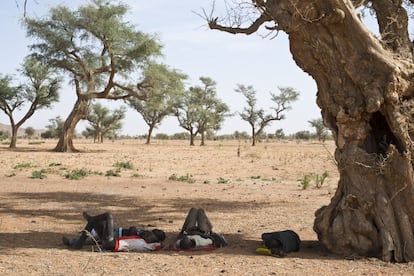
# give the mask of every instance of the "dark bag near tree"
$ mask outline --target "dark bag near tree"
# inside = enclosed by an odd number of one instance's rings
[[[262,239],[266,247],[270,249],[275,248],[275,246],[281,248],[286,253],[299,251],[301,241],[298,235],[298,234],[291,230],[285,230],[283,231],[278,231],[267,233],[263,233],[262,235]]]

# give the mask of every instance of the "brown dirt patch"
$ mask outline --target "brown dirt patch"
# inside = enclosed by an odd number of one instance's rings
[[[247,141],[240,144],[241,156],[237,156],[238,142],[210,142],[204,147],[189,147],[187,141],[156,142],[149,146],[138,140],[111,142],[96,144],[83,140],[78,140],[74,143],[81,153],[66,154],[49,152],[56,140],[33,146],[24,140],[19,142],[17,151],[9,151],[6,144],[0,147],[0,186],[1,190],[0,251],[0,275],[7,275],[178,275],[277,275],[281,274],[342,275],[414,274],[413,264],[388,264],[373,258],[358,258],[346,259],[326,252],[320,245],[312,229],[315,210],[328,203],[336,186],[338,175],[332,160],[334,146],[331,141],[324,146],[316,142],[270,142],[251,147]],[[181,227],[187,211],[192,206],[205,208],[217,232],[223,233],[229,241],[228,247],[211,252],[179,252],[163,251],[152,253],[96,253],[87,248],[81,251],[68,250],[60,243],[63,235],[75,235],[85,225],[80,212],[86,210],[93,214],[109,211],[113,212],[116,223],[121,226],[133,225],[160,228],[166,231],[169,238],[166,244],[170,243]],[[281,258],[256,255],[253,250],[260,245],[261,232],[291,229],[297,232],[303,241],[300,251]],[[308,174],[323,174],[326,170],[329,176],[321,189],[316,189],[313,177],[308,190],[301,189],[299,180]],[[104,176],[108,170],[116,171],[116,162],[131,162],[135,168],[121,170],[120,176]],[[67,180],[64,175],[76,169],[85,169],[89,172],[87,177],[79,180]],[[195,183],[167,180],[173,174],[194,179]],[[46,178],[40,179],[31,178],[33,171],[42,171]]]

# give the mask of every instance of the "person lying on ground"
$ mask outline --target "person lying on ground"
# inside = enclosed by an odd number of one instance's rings
[[[204,209],[191,208],[188,213],[181,230],[177,238],[175,245],[176,249],[188,250],[196,248],[208,248],[206,247],[218,248],[226,246],[227,242],[223,236],[219,234],[212,231],[213,227],[204,210]]]
[[[278,231],[266,233],[262,233],[262,238],[264,246],[262,246],[256,249],[256,252],[260,254],[279,256],[277,257],[283,257],[287,255],[287,253],[299,251],[301,241],[297,233],[291,230],[285,230],[283,231]]]
[[[126,229],[120,227],[115,229],[112,214],[108,212],[95,216],[91,216],[87,213],[83,211],[83,216],[87,222],[78,239],[69,239],[65,237],[62,238],[64,244],[73,249],[80,249],[87,244],[91,245],[95,244],[105,250],[120,251],[146,251],[159,250],[161,247],[161,242],[165,240],[165,232],[158,229],[149,230],[139,229],[133,226]]]

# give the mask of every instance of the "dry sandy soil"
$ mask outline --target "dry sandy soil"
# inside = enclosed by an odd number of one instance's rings
[[[23,140],[19,142],[17,151],[9,151],[6,144],[0,145],[0,275],[249,275],[414,275],[414,264],[389,264],[374,258],[345,258],[331,254],[323,249],[312,230],[315,210],[328,203],[335,190],[338,177],[332,158],[334,147],[332,141],[324,145],[316,142],[266,142],[250,148],[249,142],[208,142],[208,146],[189,146],[187,141],[155,142],[149,146],[138,140],[111,142],[96,144],[83,140],[75,140],[75,146],[82,152],[70,154],[49,152],[57,141],[33,144]],[[130,253],[94,252],[90,246],[80,251],[67,250],[60,241],[63,235],[76,236],[85,224],[80,213],[85,210],[93,214],[112,210],[116,222],[120,227],[133,225],[164,229],[169,237],[164,245],[170,244],[181,227],[187,211],[193,206],[205,208],[216,232],[224,234],[229,243],[228,247],[209,252],[179,252],[163,250],[155,253]],[[301,250],[284,258],[256,255],[255,250],[260,244],[260,233],[292,228],[302,239]],[[89,170],[88,176],[79,180],[69,180],[64,175],[80,169]],[[118,164],[133,164],[133,169],[122,169],[119,176],[104,176],[109,170],[115,171]],[[321,175],[326,171],[329,175],[320,189],[316,188],[313,175]],[[303,190],[299,182],[306,175],[312,175],[309,188]],[[174,174],[178,177],[194,179],[194,183],[168,180]],[[31,178],[41,171],[44,178]],[[240,146],[240,157],[236,154]]]

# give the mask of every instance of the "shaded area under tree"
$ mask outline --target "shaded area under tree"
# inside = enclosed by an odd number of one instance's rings
[[[414,260],[414,174],[412,157],[413,153],[412,138],[414,134],[414,85],[412,77],[414,73],[413,50],[408,31],[408,17],[405,5],[411,5],[412,1],[351,1],[321,0],[311,1],[270,0],[266,1],[252,1],[251,5],[242,5],[237,8],[247,8],[255,19],[244,25],[236,23],[250,20],[231,20],[233,13],[227,15],[233,25],[221,24],[221,19],[206,16],[211,28],[231,33],[253,34],[263,25],[269,31],[282,31],[288,34],[291,52],[297,65],[314,78],[318,86],[317,102],[321,110],[325,125],[332,131],[337,147],[335,156],[340,174],[338,188],[330,204],[317,210],[314,228],[320,240],[329,250],[344,255],[360,255],[375,256],[387,261],[406,262]],[[376,16],[381,37],[375,37],[365,26],[355,10],[364,3]],[[235,18],[242,19],[243,14],[239,13]]]

